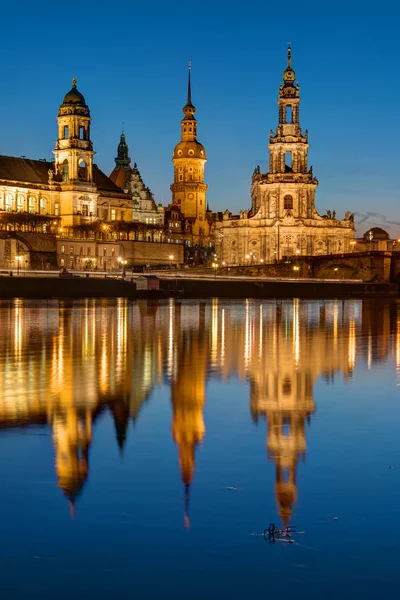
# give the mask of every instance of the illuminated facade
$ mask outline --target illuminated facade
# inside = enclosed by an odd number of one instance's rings
[[[175,147],[172,160],[174,167],[174,182],[171,186],[172,196],[172,208],[179,210],[183,217],[183,224],[181,228],[180,220],[176,220],[179,229],[173,228],[169,233],[178,235],[173,237],[178,239],[183,235],[184,240],[192,245],[209,246],[212,223],[211,214],[207,209],[206,193],[208,186],[204,182],[204,170],[207,159],[204,147],[197,139],[197,121],[194,115],[196,110],[192,103],[191,92],[190,65],[189,63],[187,103],[183,109],[184,117],[181,122],[181,140]]]
[[[131,168],[131,160],[128,147],[124,133],[122,133],[118,147],[117,157],[115,159],[116,166],[110,175],[110,179],[132,198],[132,219],[139,222],[153,224],[164,225],[164,210],[161,204],[156,205],[153,195],[148,187],[144,183],[136,163]]]
[[[57,114],[58,135],[54,151],[55,162],[3,156],[0,157],[0,211],[11,213],[23,213],[60,218],[62,227],[94,222],[97,218],[111,220],[132,220],[132,199],[126,194],[93,163],[94,153],[90,130],[91,120],[90,111],[84,97],[77,88],[76,80],[74,78],[72,88],[65,96]]]
[[[257,166],[252,176],[251,195],[252,204],[250,210],[240,211],[240,215],[234,217],[227,209],[215,226],[215,241],[220,260],[229,265],[260,263],[272,263],[286,256],[342,253],[351,251],[350,241],[354,238],[354,219],[352,214],[348,212],[344,220],[336,219],[336,211],[328,210],[326,215],[320,216],[315,207],[315,191],[318,184],[312,168],[308,166],[308,131],[303,132],[300,125],[300,92],[295,73],[291,65],[291,50],[289,46],[287,67],[283,74],[283,83],[280,84],[278,102],[278,126],[275,133],[271,130],[269,144],[269,173],[262,173]]]

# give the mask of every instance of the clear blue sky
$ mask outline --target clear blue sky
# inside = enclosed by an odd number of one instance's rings
[[[123,121],[132,159],[137,162],[145,182],[165,205],[170,199],[169,187],[173,176],[171,154],[180,137],[180,121],[186,93],[187,61],[192,60],[193,102],[197,109],[199,139],[207,150],[206,182],[209,186],[208,198],[211,209],[237,211],[250,207],[249,189],[253,168],[258,164],[267,171],[269,129],[277,127],[277,90],[285,66],[287,41],[291,41],[294,67],[301,86],[301,125],[309,130],[310,161],[319,180],[316,205],[320,213],[335,209],[340,217],[346,209],[356,213],[359,234],[377,224],[400,236],[399,161],[400,116],[397,105],[400,91],[398,35],[399,9],[395,2],[291,2],[208,2],[197,3],[159,2],[31,2],[17,0],[2,7],[2,33],[0,40],[2,71],[2,91],[0,95],[0,154],[50,159],[56,136],[56,113],[65,93],[70,89],[72,76],[77,76],[78,88],[84,95],[92,113],[92,135],[98,166],[110,174]]]

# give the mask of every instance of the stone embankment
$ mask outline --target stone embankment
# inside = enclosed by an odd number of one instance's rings
[[[283,280],[279,281],[247,278],[239,279],[225,279],[214,277],[196,279],[182,278],[177,273],[176,277],[161,278],[159,291],[140,292],[140,297],[163,298],[171,296],[186,298],[210,298],[215,297],[228,298],[351,298],[399,296],[399,284],[382,283],[321,281],[311,280]],[[0,298],[73,298],[96,297],[125,297],[133,299],[137,297],[135,281],[106,278],[84,277],[78,278],[36,277],[12,277],[0,276]]]

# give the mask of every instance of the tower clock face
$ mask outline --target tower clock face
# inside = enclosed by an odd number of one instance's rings
[[[194,194],[193,193],[189,193],[188,195],[188,199],[192,200],[194,198]]]

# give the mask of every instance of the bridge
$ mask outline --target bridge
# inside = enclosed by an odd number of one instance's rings
[[[226,266],[218,269],[218,274],[225,275],[259,276],[272,277],[289,277],[327,279],[356,279],[365,281],[384,282],[400,282],[400,251],[365,251],[345,254],[336,254],[312,256],[296,256],[271,264],[252,264],[236,266]]]

